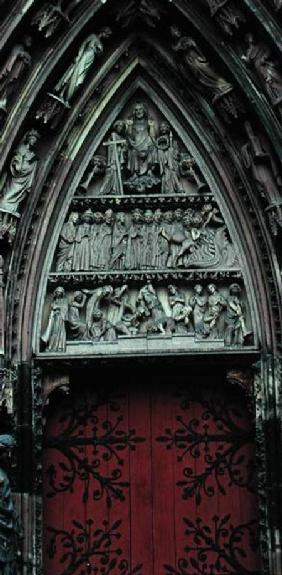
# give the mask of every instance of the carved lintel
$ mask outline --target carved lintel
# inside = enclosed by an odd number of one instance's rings
[[[70,386],[69,376],[65,374],[55,374],[53,375],[46,375],[44,379],[42,392],[43,406],[47,406],[50,401],[51,396],[54,392],[58,390],[62,391],[66,396],[69,392],[69,384]]]

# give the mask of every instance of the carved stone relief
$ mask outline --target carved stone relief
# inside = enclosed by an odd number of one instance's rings
[[[8,55],[6,60],[0,69],[0,121],[2,121],[7,112],[10,98],[13,96],[20,80],[24,73],[31,63],[31,56],[29,50],[33,41],[30,36],[24,36],[23,40],[17,44],[15,44]]]
[[[236,2],[232,0],[205,0],[210,10],[211,17],[215,20],[218,25],[227,35],[232,36],[236,30],[238,30],[242,24],[246,21],[245,17],[241,9],[236,6]]]
[[[41,352],[46,353],[72,353],[74,349],[84,353],[112,353],[138,350],[155,349],[158,340],[167,342],[167,348],[183,349],[199,347],[236,347],[252,343],[252,330],[246,293],[242,280],[239,256],[217,203],[194,157],[177,136],[174,129],[150,103],[140,99],[128,104],[127,110],[117,119],[86,167],[61,230],[50,272],[41,336]]]
[[[73,342],[87,348],[91,342],[95,344],[95,352],[99,353],[99,348],[96,344],[103,342],[114,343],[121,340],[125,349],[129,344],[129,340],[137,340],[137,347],[141,345],[144,338],[164,336],[178,340],[175,344],[179,349],[185,349],[190,343],[194,346],[198,343],[200,348],[203,343],[230,347],[243,345],[245,341],[250,342],[251,337],[245,292],[237,282],[221,288],[212,282],[204,286],[200,284],[175,284],[154,286],[149,281],[141,287],[124,285],[104,285],[91,289],[83,289],[72,292],[60,286],[50,295],[46,311],[45,329],[41,338],[46,352],[64,352],[73,349]],[[134,351],[132,344],[130,349]],[[109,346],[107,351],[111,353]]]

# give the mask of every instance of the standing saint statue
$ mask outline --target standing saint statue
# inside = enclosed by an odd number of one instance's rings
[[[69,216],[68,221],[64,223],[60,236],[57,259],[56,267],[56,271],[61,272],[68,272],[72,270],[74,254],[74,250],[77,231],[77,226],[79,219],[79,214],[76,212],[72,212]]]
[[[0,71],[0,110],[2,110],[5,114],[7,110],[7,104],[10,94],[14,91],[16,83],[22,75],[31,62],[31,57],[28,48],[30,48],[32,41],[30,36],[25,36],[22,43],[17,44],[13,47]]]
[[[9,170],[3,176],[0,182],[0,211],[9,213],[19,218],[18,208],[20,203],[24,200],[26,196],[31,190],[35,175],[38,162],[38,158],[34,149],[39,138],[39,134],[36,130],[31,130],[25,134],[22,141],[16,149],[11,160]]]
[[[62,101],[66,107],[70,107],[69,101],[71,100],[78,88],[84,81],[89,71],[97,56],[103,52],[103,45],[102,40],[110,37],[111,33],[111,28],[105,27],[97,34],[92,34],[87,37],[82,44],[76,57],[61,79],[57,84],[55,88],[55,93],[50,95]]]
[[[181,31],[175,27],[171,27],[171,34],[176,42],[173,46],[173,50],[176,52],[183,52],[184,56],[183,58],[184,64],[193,74],[202,86],[210,91],[213,97],[213,101],[233,90],[233,86],[214,71],[209,62],[197,45],[193,38],[186,36],[182,36]]]
[[[278,66],[271,57],[271,52],[268,47],[261,43],[256,43],[253,34],[249,33],[246,37],[246,41],[248,45],[246,54],[242,56],[242,60],[254,68],[258,79],[268,95],[273,106],[281,105],[282,97],[282,74],[278,68]]]

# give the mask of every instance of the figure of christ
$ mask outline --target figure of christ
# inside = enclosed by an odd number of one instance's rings
[[[148,118],[148,112],[146,106],[141,102],[136,102],[133,111],[132,118],[126,121],[126,133],[129,147],[128,152],[128,162],[127,166],[131,175],[143,176],[143,175],[148,174],[157,161],[155,138],[155,125],[153,121]]]

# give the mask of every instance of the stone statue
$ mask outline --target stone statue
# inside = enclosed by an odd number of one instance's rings
[[[83,191],[87,190],[92,181],[93,180],[100,176],[104,175],[105,173],[106,166],[106,162],[105,158],[101,155],[94,155],[89,164],[89,166],[87,170],[86,171],[85,178],[79,186]]]
[[[93,336],[93,332],[91,335],[91,329],[93,322],[94,314],[95,316],[95,322],[99,323],[101,328],[101,321],[103,317],[103,313],[101,308],[101,304],[108,303],[113,294],[113,287],[109,285],[104,286],[100,287],[93,290],[84,290],[84,294],[90,295],[86,305],[86,320],[87,336],[91,338]],[[102,313],[95,315],[96,310]],[[98,328],[98,324],[96,327]]]
[[[241,152],[244,165],[250,173],[256,188],[264,201],[268,204],[266,210],[272,233],[277,236],[279,227],[282,228],[282,183],[278,168],[275,161],[270,147],[267,141],[262,135],[255,134],[251,125],[249,122],[245,122],[245,127],[248,138],[248,142],[242,147]]]
[[[149,334],[160,333],[164,335],[167,334],[172,334],[175,330],[175,324],[174,320],[166,315],[165,312],[154,287],[150,283],[140,289],[137,300],[137,310],[141,318],[141,323],[139,331],[140,334],[144,333]]]
[[[103,45],[102,40],[109,38],[111,34],[110,28],[106,27],[101,30],[98,34],[91,34],[83,42],[75,59],[56,86],[54,94],[49,94],[52,96],[60,100],[66,107],[70,107],[70,101],[76,92],[79,86],[83,84],[87,75],[97,56],[103,52]]]
[[[99,249],[100,235],[100,230],[101,226],[104,221],[104,217],[102,212],[94,212],[93,217],[93,222],[91,225],[90,251],[90,270],[97,270],[98,268]]]
[[[212,283],[208,285],[207,290],[209,295],[208,298],[208,307],[206,312],[204,316],[205,329],[204,334],[212,339],[220,338],[223,334],[223,330],[220,324],[220,320],[222,315],[223,310],[226,308],[226,301],[222,295],[217,291],[216,285]]]
[[[190,316],[193,308],[186,304],[185,297],[176,287],[175,285],[168,285],[168,300],[170,307],[172,311],[172,317],[175,322],[176,328],[176,333],[187,333],[187,329],[190,322]]]
[[[101,196],[110,194],[113,195],[123,195],[123,182],[122,175],[126,160],[127,148],[127,141],[125,138],[125,123],[122,121],[117,121],[114,125],[110,141],[104,143],[103,145],[108,148],[108,153],[106,173],[104,181],[99,192]]]
[[[248,46],[246,54],[241,57],[246,63],[254,68],[257,77],[261,85],[265,90],[273,106],[280,106],[282,98],[282,75],[277,65],[271,57],[271,50],[262,43],[256,43],[253,35],[249,33],[246,37],[246,39]]]
[[[171,223],[169,233],[167,229],[164,228],[162,232],[163,237],[168,241],[169,247],[169,253],[167,263],[168,268],[174,268],[177,266],[178,258],[182,248],[182,245],[186,237],[182,219],[183,219],[183,211],[179,208],[175,210],[174,216]]]
[[[6,114],[8,99],[15,89],[17,81],[20,79],[24,72],[31,63],[31,57],[28,50],[31,46],[32,41],[30,36],[25,36],[22,43],[16,44],[12,49],[8,57],[3,65],[0,69],[0,110]]]
[[[76,291],[74,294],[73,299],[70,303],[68,309],[68,330],[73,340],[81,340],[86,339],[86,322],[81,319],[80,315],[81,311],[84,307],[86,302],[86,295],[81,291]]]
[[[155,229],[153,216],[153,212],[150,208],[144,211],[144,229],[143,238],[144,244],[142,256],[141,267],[143,269],[149,269],[153,267],[154,263],[154,252],[156,247],[154,243],[155,237]]]
[[[17,546],[19,534],[19,524],[14,505],[10,483],[6,470],[7,460],[9,457],[11,449],[15,447],[16,443],[14,437],[8,434],[2,434],[0,437],[0,569],[1,575],[16,575],[15,561],[17,552]]]
[[[68,303],[66,297],[64,287],[57,287],[54,292],[47,327],[41,338],[44,343],[47,344],[47,351],[58,352],[66,352],[66,322],[68,318]]]
[[[60,26],[61,22],[70,23],[70,14],[81,1],[82,0],[72,0],[64,10],[63,8],[64,0],[53,0],[53,2],[45,2],[36,14],[32,20],[32,25],[47,38],[51,37]]]
[[[73,269],[76,271],[89,271],[91,268],[92,257],[91,248],[92,233],[93,213],[91,209],[88,209],[82,214],[80,223],[77,227],[73,256]]]
[[[190,37],[182,35],[179,29],[175,27],[171,27],[171,34],[176,43],[172,46],[175,52],[183,52],[183,58],[184,64],[192,73],[202,86],[210,92],[214,101],[233,90],[233,86],[214,71],[206,57],[203,54],[194,40]]]
[[[144,238],[144,227],[143,216],[140,210],[137,208],[132,211],[132,220],[128,230],[128,236],[127,249],[125,259],[125,269],[130,270],[137,270],[141,268],[142,258],[143,258]]]
[[[104,221],[101,223],[98,237],[97,254],[96,262],[97,268],[101,270],[105,270],[109,269],[110,259],[111,261],[112,238],[114,218],[113,210],[107,209],[104,215]]]
[[[167,239],[163,236],[162,231],[164,227],[163,220],[163,215],[161,209],[156,209],[153,215],[154,226],[153,227],[153,244],[154,248],[152,262],[153,260],[153,267],[157,269],[165,269],[166,267],[168,256],[168,247],[169,245]]]
[[[127,251],[128,233],[128,227],[126,221],[126,216],[124,212],[119,212],[116,214],[115,223],[113,228],[112,245],[112,252],[110,264],[110,268],[118,270],[125,270],[125,260]]]
[[[203,293],[203,286],[200,284],[196,284],[194,288],[194,295],[190,299],[189,304],[192,310],[194,331],[195,331],[195,337],[199,339],[206,335],[206,327],[204,321],[205,314],[207,305],[207,297]]]
[[[4,174],[0,183],[1,196],[0,199],[0,211],[7,212],[19,218],[18,208],[20,204],[31,190],[35,175],[38,162],[38,158],[34,149],[39,137],[38,131],[30,130],[25,135],[22,141],[15,150],[11,160],[9,170]]]
[[[210,9],[211,16],[215,19],[218,24],[225,33],[232,36],[234,29],[238,29],[240,27],[240,23],[244,23],[246,21],[244,15],[241,10],[236,7],[234,2],[229,0],[206,0],[207,5]]]
[[[92,314],[91,321],[88,328],[88,335],[92,341],[97,341],[95,342],[104,341],[112,341],[116,339],[116,335],[115,330],[105,318],[104,319],[103,312],[99,309],[94,309]]]
[[[161,193],[168,194],[183,193],[184,191],[180,180],[179,167],[179,160],[180,156],[177,142],[173,138],[170,126],[167,122],[163,121],[160,125],[159,130],[159,135],[156,142],[158,153],[158,160],[161,177]]]
[[[56,268],[57,272],[69,272],[72,270],[74,255],[74,250],[75,242],[77,231],[77,226],[79,219],[79,214],[76,212],[72,212],[69,216],[68,220],[63,226],[60,236],[58,248]]]
[[[274,6],[277,11],[281,9],[282,5],[282,0],[273,0],[273,2]]]
[[[195,159],[188,153],[182,153],[180,156],[180,163],[179,167],[181,176],[186,178],[191,182],[196,184],[198,191],[204,190],[202,188],[207,188],[207,184],[202,181],[197,172],[197,168]]]
[[[128,156],[127,169],[131,176],[125,183],[128,189],[143,192],[159,183],[159,179],[153,175],[152,169],[157,163],[157,156],[155,140],[155,123],[149,117],[147,108],[143,102],[136,102],[133,110],[132,117],[126,121],[126,133],[128,144]]]
[[[109,299],[109,306],[107,316],[107,318],[110,324],[114,329],[117,335],[132,336],[132,324],[135,317],[135,308],[129,302],[127,296],[128,289],[128,285],[122,285],[124,286],[118,287],[114,290],[113,295]]]
[[[244,340],[249,333],[246,328],[245,319],[245,315],[244,306],[241,300],[241,287],[237,284],[232,284],[229,289],[229,295],[226,301],[225,328],[224,337],[225,341],[225,345],[230,346],[235,345],[242,345],[244,342]]]

